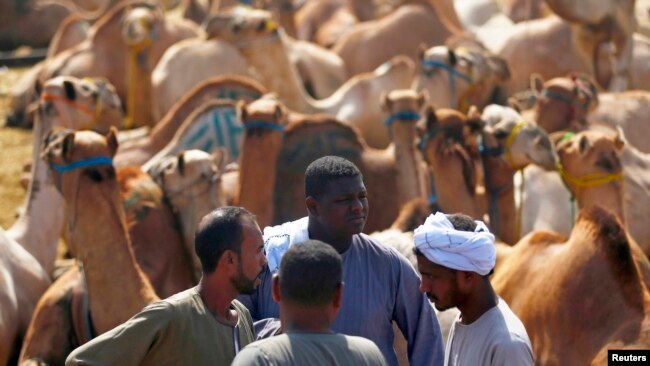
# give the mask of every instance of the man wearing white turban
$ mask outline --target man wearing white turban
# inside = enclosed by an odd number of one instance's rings
[[[497,295],[492,287],[488,277],[492,273],[496,260],[495,239],[483,222],[474,220],[468,216],[460,214],[448,215],[439,212],[428,217],[424,224],[415,230],[414,238],[418,269],[422,277],[420,290],[426,294],[440,312],[456,306],[461,312],[451,327],[445,352],[445,365],[453,366],[464,365],[533,365],[532,347],[524,326],[504,300]]]

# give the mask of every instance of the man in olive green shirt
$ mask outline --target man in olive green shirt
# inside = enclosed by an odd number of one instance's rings
[[[229,365],[239,350],[256,339],[249,311],[234,298],[241,293],[251,293],[260,283],[259,277],[267,263],[264,255],[262,234],[252,214],[244,209],[237,207],[221,207],[207,215],[200,221],[195,238],[195,250],[202,264],[203,277],[197,287],[186,290],[169,298],[150,305],[126,322],[74,350],[66,361],[67,365]]]

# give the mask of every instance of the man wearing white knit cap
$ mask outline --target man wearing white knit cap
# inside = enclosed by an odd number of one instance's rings
[[[445,365],[455,366],[464,365],[533,365],[532,347],[525,328],[503,299],[496,294],[487,277],[492,273],[496,260],[495,239],[483,222],[474,220],[468,216],[460,214],[448,215],[439,212],[428,217],[424,224],[414,231],[414,240],[419,272],[422,277],[420,290],[426,294],[440,312],[456,306],[461,312],[450,330],[445,353]]]

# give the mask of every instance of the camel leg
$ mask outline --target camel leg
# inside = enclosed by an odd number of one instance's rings
[[[35,310],[24,340],[19,360],[19,365],[38,365],[44,362],[49,365],[63,365],[67,356],[75,347],[72,343],[73,338],[74,340],[70,308],[72,289],[79,281],[79,272],[75,269],[67,272],[58,279],[43,295],[39,301]]]

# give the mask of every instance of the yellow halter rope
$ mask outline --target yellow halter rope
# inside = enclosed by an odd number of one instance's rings
[[[624,175],[623,172],[615,173],[594,173],[585,175],[581,177],[576,177],[569,174],[563,167],[561,163],[557,163],[557,169],[560,175],[565,181],[570,183],[574,185],[576,189],[575,195],[577,196],[579,192],[580,188],[587,187],[592,187],[597,186],[624,179]]]
[[[514,167],[514,163],[511,152],[511,149],[514,143],[515,138],[516,138],[526,123],[525,121],[520,121],[513,129],[510,133],[505,143],[505,157],[511,167]]]

